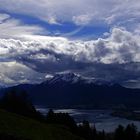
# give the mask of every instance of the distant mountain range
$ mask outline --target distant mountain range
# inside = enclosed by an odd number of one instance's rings
[[[112,84],[108,82],[101,79],[90,79],[82,77],[73,73],[65,73],[61,74],[57,74],[52,78],[47,79],[46,81],[40,84],[33,85],[31,84],[27,84],[19,85],[14,87],[8,88],[1,90],[1,94],[8,90],[11,90],[11,88],[14,88],[19,91],[23,89],[26,90],[34,104],[42,106],[50,107],[65,108],[97,108],[95,109],[104,108],[136,108],[140,109],[140,89],[131,89],[123,87],[118,84]]]

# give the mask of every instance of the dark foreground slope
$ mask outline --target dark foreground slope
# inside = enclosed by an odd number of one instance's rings
[[[16,140],[81,140],[80,138],[70,133],[67,128],[61,127],[63,126],[52,125],[44,124],[34,120],[11,113],[1,110],[0,111],[0,136],[3,135],[9,135],[9,138],[11,135],[11,139],[13,136],[15,139]],[[8,140],[6,139],[5,139],[3,140]]]

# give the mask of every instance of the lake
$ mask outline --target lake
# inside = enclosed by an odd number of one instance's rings
[[[87,120],[89,121],[91,126],[95,125],[97,129],[97,130],[101,131],[103,130],[107,132],[111,132],[115,130],[118,126],[120,124],[124,126],[128,126],[127,125],[132,123],[136,125],[139,131],[140,131],[140,121],[135,121],[129,120],[122,118],[114,117],[110,115],[112,111],[110,110],[89,110],[73,109],[54,109],[54,112],[57,113],[61,112],[64,113],[62,112],[68,113],[73,117],[78,124],[82,122],[83,120]],[[41,113],[45,115],[48,111],[48,109],[42,108],[37,108],[37,110],[41,112]]]

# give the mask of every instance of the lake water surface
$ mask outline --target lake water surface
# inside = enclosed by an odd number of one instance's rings
[[[59,112],[69,113],[75,120],[77,123],[81,123],[83,120],[87,120],[89,121],[91,126],[95,125],[97,129],[97,130],[101,131],[103,130],[107,132],[111,132],[115,130],[118,126],[120,124],[124,126],[127,126],[129,124],[134,123],[137,127],[140,132],[140,121],[133,121],[122,118],[114,117],[110,115],[112,111],[110,110],[89,110],[73,109],[54,109],[54,112],[58,113]],[[48,111],[48,109],[42,108],[37,108],[37,110],[41,112],[41,113],[45,115]]]

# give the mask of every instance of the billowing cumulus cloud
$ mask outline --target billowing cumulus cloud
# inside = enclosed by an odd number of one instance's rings
[[[76,63],[102,63],[107,64],[116,63],[120,63],[139,62],[140,60],[140,45],[139,36],[131,33],[123,29],[118,28],[114,28],[111,32],[109,37],[105,38],[106,39],[100,38],[96,40],[86,41],[74,40],[76,41],[71,41],[68,39],[61,37],[33,36],[27,35],[28,40],[24,41],[12,39],[1,39],[0,42],[0,54],[1,58],[21,60],[21,62],[23,58],[25,62],[27,59],[31,61],[35,61],[49,63],[49,62],[57,64],[62,64],[60,63],[65,62],[64,58],[70,59],[72,61]]]
[[[119,80],[120,78],[124,80],[128,80],[127,78],[133,79],[138,74],[139,70],[139,65],[133,74],[131,73],[133,69],[132,69],[134,65],[127,65],[134,62],[139,64],[140,60],[140,42],[138,34],[133,34],[123,29],[115,28],[110,32],[108,37],[104,39],[100,38],[96,40],[86,41],[82,41],[78,40],[72,41],[68,39],[61,37],[34,36],[30,35],[26,36],[24,40],[8,39],[0,39],[0,61],[10,63],[13,61],[20,65],[38,73],[43,73],[45,78],[45,75],[63,71],[69,71],[76,72],[83,75],[87,76],[96,77],[102,77],[109,80]],[[27,77],[25,79],[29,76],[27,71],[24,70],[25,73],[27,73]],[[124,76],[121,72],[125,72]],[[21,66],[21,71],[23,68]],[[17,67],[16,65],[13,67]],[[17,72],[17,70],[14,71]],[[10,69],[9,72],[10,74]],[[18,78],[21,79],[23,78]]]

